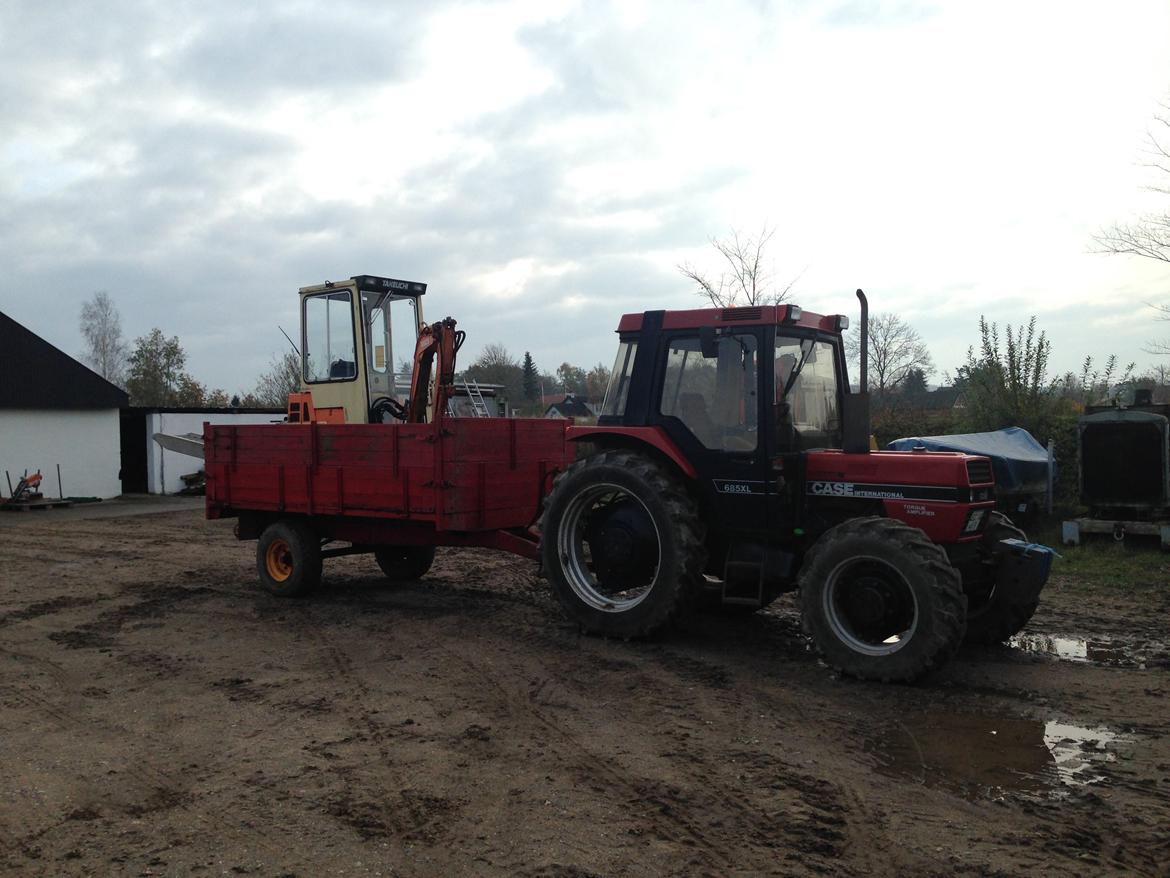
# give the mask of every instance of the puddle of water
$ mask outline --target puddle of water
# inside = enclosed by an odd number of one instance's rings
[[[1009,647],[1028,653],[1045,655],[1062,660],[1119,666],[1142,666],[1149,655],[1148,644],[1143,641],[1131,641],[1103,638],[1085,638],[1040,634],[1020,634],[1010,638]]]
[[[1114,746],[1120,740],[1117,733],[1105,728],[1092,728],[1051,720],[1037,720],[1014,717],[941,712],[912,716],[886,727],[881,734],[870,739],[864,749],[875,758],[877,769],[881,774],[945,790],[972,799],[993,798],[1008,793],[1055,794],[1067,788],[1100,783],[1106,779],[1102,766],[1116,759]]]

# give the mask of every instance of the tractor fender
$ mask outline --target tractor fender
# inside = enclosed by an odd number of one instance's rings
[[[687,478],[694,480],[697,476],[695,468],[677,446],[661,428],[652,426],[640,427],[602,426],[569,426],[565,437],[571,442],[588,442],[614,447],[644,450],[667,461]]]

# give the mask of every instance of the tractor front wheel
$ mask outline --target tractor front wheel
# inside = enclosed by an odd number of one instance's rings
[[[293,520],[282,520],[270,524],[262,533],[257,544],[257,568],[262,587],[271,594],[281,597],[297,597],[308,593],[320,585],[322,574],[322,561],[319,538],[305,523]]]
[[[1001,540],[1014,538],[1027,542],[1026,534],[1006,516],[998,512],[993,512],[983,541],[986,558],[980,565],[985,580],[976,595],[969,596],[968,624],[965,642],[975,644],[994,644],[1004,642],[1024,628],[1038,607],[1038,601],[1034,599],[1021,599],[1006,589],[1000,589],[994,581],[995,572],[993,547]]]
[[[654,460],[632,451],[606,451],[575,463],[558,478],[547,501],[541,525],[542,565],[557,597],[568,614],[587,632],[625,638],[649,635],[689,608],[702,583],[705,564],[704,532],[696,504],[679,480]]]
[[[803,626],[828,664],[847,674],[864,679],[911,682],[944,664],[959,647],[965,630],[966,602],[959,575],[943,551],[920,530],[899,521],[878,517],[851,519],[825,532],[806,556],[799,579]]]

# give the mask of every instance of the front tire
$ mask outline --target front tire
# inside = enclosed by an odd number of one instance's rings
[[[944,551],[919,530],[899,521],[876,516],[848,520],[824,533],[807,554],[799,577],[802,625],[828,664],[848,675],[869,680],[911,682],[946,663],[960,645],[965,630],[966,604],[958,571],[952,567]]]
[[[542,564],[554,592],[567,614],[588,632],[622,638],[647,636],[664,627],[689,608],[701,585],[706,560],[701,520],[696,504],[679,480],[658,463],[633,451],[607,451],[575,463],[558,478],[549,497],[542,523]]]
[[[374,550],[375,560],[387,578],[392,581],[411,581],[419,579],[428,572],[435,558],[435,546],[383,546]]]
[[[283,520],[271,524],[262,532],[257,545],[257,568],[261,585],[270,594],[280,597],[296,597],[303,596],[319,586],[322,576],[322,560],[319,541],[312,529],[302,522],[291,520]]]
[[[1001,590],[991,581],[988,589],[984,589],[978,598],[971,598],[968,614],[968,624],[965,642],[972,644],[988,645],[1006,642],[1025,627],[1038,607],[1038,600],[1020,600],[1009,593]],[[1026,534],[1006,516],[998,512],[991,512],[991,519],[984,537],[985,549],[990,557],[992,547],[1000,540],[1014,538],[1027,542]],[[987,576],[994,577],[994,561],[984,562],[988,568]]]

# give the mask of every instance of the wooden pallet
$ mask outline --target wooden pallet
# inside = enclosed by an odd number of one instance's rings
[[[0,503],[0,510],[9,511],[25,511],[54,508],[65,508],[73,505],[72,501],[60,499],[55,500],[47,499],[41,499],[33,501],[9,501]]]

